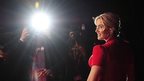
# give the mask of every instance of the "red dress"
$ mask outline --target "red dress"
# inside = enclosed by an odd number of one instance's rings
[[[133,75],[133,71],[130,72],[130,67],[132,68],[134,67],[130,65],[133,65],[134,61],[133,53],[132,52],[129,47],[128,43],[124,41],[120,41],[116,39],[112,39],[106,42],[106,43],[102,45],[98,45],[94,46],[91,57],[89,59],[89,66],[92,67],[94,65],[100,66],[102,67],[102,71],[100,76],[99,77],[99,81],[126,81],[127,77],[126,74],[128,73],[132,75]]]

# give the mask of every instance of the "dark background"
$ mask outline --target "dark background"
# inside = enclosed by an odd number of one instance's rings
[[[142,78],[143,78],[141,74],[143,71],[142,72],[143,66],[143,48],[144,42],[143,44],[144,38],[144,33],[142,29],[143,25],[143,20],[141,20],[143,16],[142,12],[142,2],[138,0],[39,0],[43,3],[41,3],[45,9],[51,13],[55,14],[55,19],[56,23],[54,27],[55,30],[52,30],[53,32],[59,34],[60,32],[62,36],[65,36],[72,26],[76,29],[77,29],[82,25],[80,24],[85,24],[88,37],[87,38],[91,42],[89,43],[94,42],[93,36],[95,36],[94,29],[94,25],[92,19],[93,16],[96,16],[103,12],[110,11],[117,13],[120,15],[122,24],[122,31],[124,34],[124,38],[126,38],[131,44],[135,52],[136,64],[136,79],[139,81],[143,81]],[[18,38],[23,27],[27,26],[26,21],[28,17],[26,16],[28,15],[33,11],[34,7],[33,8],[35,0],[0,0],[0,43],[1,45],[5,45],[9,42],[10,42],[14,39]]]

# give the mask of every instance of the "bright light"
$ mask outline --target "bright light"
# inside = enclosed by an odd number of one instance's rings
[[[36,2],[35,3],[35,7],[38,8],[39,8],[39,4],[40,5],[38,1]]]
[[[31,22],[30,20],[32,28],[36,31],[38,32],[42,32],[47,31],[51,23],[51,21],[49,20],[51,20],[50,16],[47,15],[49,14],[42,12],[38,12],[34,14],[33,14],[31,18]]]

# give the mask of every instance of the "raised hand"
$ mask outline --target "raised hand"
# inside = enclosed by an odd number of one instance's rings
[[[27,39],[29,35],[28,29],[26,28],[24,28],[21,34],[20,41],[25,42],[26,38]]]

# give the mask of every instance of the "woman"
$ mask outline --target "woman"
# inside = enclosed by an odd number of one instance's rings
[[[135,78],[134,73],[134,59],[132,51],[131,51],[127,41],[123,40],[118,38],[120,25],[121,24],[118,15],[115,14],[110,12],[106,12],[108,13],[104,13],[98,16],[94,19],[94,22],[96,26],[96,30],[95,31],[97,34],[97,39],[100,40],[104,40],[105,42],[105,44],[99,45],[94,46],[91,57],[89,59],[89,65],[91,68],[89,75],[87,79],[87,81],[134,81]]]

